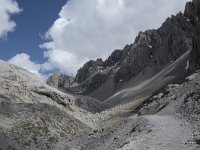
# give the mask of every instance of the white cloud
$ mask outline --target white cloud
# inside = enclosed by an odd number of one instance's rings
[[[38,64],[32,61],[31,60],[29,55],[25,53],[22,53],[18,54],[13,57],[9,60],[7,61],[10,63],[21,67],[28,70],[29,71],[33,73],[39,77],[44,80],[46,79],[46,76],[40,73],[40,72],[42,69],[42,65],[40,64]]]
[[[14,0],[0,0],[0,24],[1,22],[0,29],[0,38],[4,37],[8,34],[6,33],[13,31],[16,25],[14,21],[10,20],[10,16],[13,14],[19,13],[21,10],[18,6],[17,2]]]
[[[114,49],[123,48],[127,44],[133,42],[135,37],[139,31],[154,28],[158,28],[166,18],[183,10],[187,0],[118,0],[71,0],[64,5],[59,14],[59,17],[45,35],[49,41],[40,46],[47,49],[45,55],[48,59],[47,65],[49,69],[53,67],[60,69],[60,71],[67,73],[75,72],[85,60],[108,56]]]
[[[72,53],[71,53],[67,51],[62,51],[55,49],[54,50],[50,50],[46,52],[45,53],[45,57],[48,57],[48,63],[47,61],[44,65],[43,63],[43,69],[46,70],[50,70],[56,68],[63,68],[59,70],[62,71],[60,72],[71,74],[75,73],[79,67],[83,65],[86,61],[86,59],[81,59]]]

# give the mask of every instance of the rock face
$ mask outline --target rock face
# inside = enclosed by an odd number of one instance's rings
[[[80,83],[84,81],[92,76],[103,68],[103,63],[102,59],[98,59],[95,61],[91,60],[85,64],[82,68],[79,69],[75,78],[75,82]]]
[[[64,75],[60,73],[54,73],[53,75],[48,78],[46,83],[51,86],[59,89],[65,89],[70,88],[71,84],[72,85],[74,78],[69,76]]]
[[[119,63],[122,58],[123,54],[123,50],[116,50],[108,57],[109,58],[105,60],[103,65],[104,65],[105,68],[113,66],[117,63]]]
[[[199,41],[199,33],[200,27],[199,25],[200,21],[196,18],[199,18],[199,2],[190,2],[186,4],[186,8],[184,14],[180,13],[167,19],[159,29],[155,30],[149,30],[144,32],[140,32],[136,38],[134,43],[129,49],[129,55],[126,56],[122,62],[122,65],[116,74],[115,79],[117,83],[120,79],[129,80],[137,75],[139,72],[144,71],[145,68],[149,68],[156,67],[157,70],[161,70],[164,66],[176,60],[185,52],[189,49],[192,49],[195,55],[192,61],[193,65],[190,65],[190,69],[193,69],[195,63],[197,64],[198,53],[195,52],[200,48],[194,43],[198,43],[197,38]]]
[[[78,85],[73,87],[77,93],[83,94],[90,95],[98,99],[106,101],[109,97],[113,95],[127,85],[128,86],[130,81],[136,80],[138,76],[143,76],[141,80],[146,80],[154,76],[161,71],[167,66],[175,62],[184,54],[188,51],[191,51],[188,58],[187,62],[187,66],[186,72],[182,72],[183,77],[182,78],[199,67],[200,41],[200,20],[199,22],[200,14],[200,7],[199,0],[194,0],[191,2],[187,2],[184,13],[179,13],[175,16],[173,15],[164,22],[161,27],[156,30],[148,30],[144,32],[140,32],[136,38],[134,43],[126,46],[123,50],[116,50],[103,62],[100,58],[93,62],[92,60],[88,62],[80,69],[78,71],[74,81],[78,83]],[[105,85],[107,85],[110,80],[113,80],[112,86],[112,92],[102,99],[99,93]],[[180,76],[177,80],[181,80]]]

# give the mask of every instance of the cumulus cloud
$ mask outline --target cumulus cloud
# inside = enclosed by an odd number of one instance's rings
[[[46,78],[47,77],[40,72],[42,69],[42,65],[40,64],[38,64],[32,61],[31,60],[29,55],[25,53],[21,53],[16,55],[7,61],[10,63],[16,65],[28,70],[29,71],[33,73],[42,79],[44,79],[45,81]]]
[[[171,15],[183,10],[187,0],[117,0],[70,0],[62,8],[59,14],[59,18],[53,24],[46,34],[47,42],[41,45],[41,47],[47,49],[44,56],[48,58],[47,66],[50,68],[55,67],[66,73],[75,72],[86,60],[101,57],[105,58],[107,56],[115,49],[123,48],[127,44],[133,42],[135,37],[139,31],[154,28],[158,28],[165,19]]]
[[[12,0],[0,0],[0,23],[1,21],[0,30],[0,38],[4,37],[6,36],[8,32],[13,31],[16,25],[15,22],[10,19],[10,16],[13,14],[19,13],[21,10],[18,5],[16,1]]]
[[[43,69],[46,70],[51,70],[57,68],[61,71],[59,72],[61,72],[69,74],[73,74],[77,71],[77,67],[78,68],[84,64],[87,60],[86,58],[81,58],[74,54],[67,51],[60,50],[55,48],[53,50],[51,46],[52,45],[47,45],[51,43],[46,43],[45,46],[46,48],[49,47],[49,50],[45,52],[44,53],[44,57],[47,57],[48,59],[48,61],[44,64],[43,65]]]

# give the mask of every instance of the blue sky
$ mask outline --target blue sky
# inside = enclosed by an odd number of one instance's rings
[[[133,43],[139,31],[144,31],[148,29],[154,29],[160,27],[163,22],[170,16],[184,10],[185,3],[190,0],[106,0],[71,0],[67,2],[67,0],[0,0],[0,59],[7,61],[10,63],[20,66],[34,73],[45,80],[52,72],[57,71],[70,75],[75,75],[77,70],[87,61],[90,59],[105,58],[115,49],[121,49],[127,44]]]
[[[58,17],[58,14],[61,9],[61,7],[65,4],[67,0],[16,0],[18,3],[20,8],[24,9],[23,10],[20,14],[14,15],[13,14],[12,18],[15,22],[17,25],[14,32],[8,33],[8,36],[0,41],[0,59],[7,60],[19,53],[26,53],[30,55],[32,60],[36,62],[41,63],[45,62],[45,59],[43,57],[43,50],[38,46],[44,42],[44,40],[39,35],[39,34],[44,35],[48,29]]]

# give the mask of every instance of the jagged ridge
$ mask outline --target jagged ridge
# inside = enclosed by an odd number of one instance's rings
[[[185,9],[184,13],[179,12],[176,16],[171,15],[171,18],[167,18],[160,28],[156,30],[148,30],[144,32],[140,32],[136,38],[134,43],[126,46],[123,50],[115,50],[104,62],[102,59],[98,59],[95,61],[90,61],[86,63],[83,67],[79,69],[76,75],[74,82],[78,83],[71,87],[72,92],[87,95],[89,95],[102,101],[109,99],[109,97],[113,95],[124,88],[129,85],[130,81],[134,80],[139,79],[137,82],[148,79],[154,76],[162,70],[167,66],[173,63],[179,59],[183,54],[189,50],[191,50],[188,60],[189,65],[186,71],[182,72],[182,76],[186,75],[192,72],[199,67],[199,59],[200,49],[199,42],[200,31],[199,10],[200,8],[198,0],[196,0],[187,3]],[[103,88],[110,93],[105,96],[102,96]],[[180,79],[184,77],[178,77],[177,80],[182,80]]]

